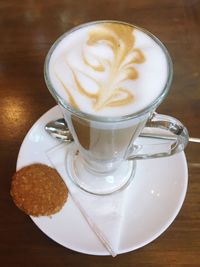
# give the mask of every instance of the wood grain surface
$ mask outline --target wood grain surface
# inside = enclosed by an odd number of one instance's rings
[[[115,258],[84,255],[65,248],[56,243],[43,234],[30,219],[15,207],[9,193],[11,178],[15,170],[17,158],[20,146],[27,132],[34,122],[45,112],[56,104],[46,87],[43,76],[43,66],[45,57],[50,47],[57,37],[74,26],[85,22],[102,19],[112,19],[126,21],[145,28],[157,36],[167,47],[172,57],[174,66],[174,78],[171,90],[165,102],[159,107],[158,112],[176,117],[186,125],[191,136],[200,138],[200,1],[196,0],[159,0],[142,0],[138,1],[128,0],[46,0],[0,0],[0,34],[1,38],[0,51],[0,124],[1,128],[0,143],[0,266],[32,266],[37,267],[54,266],[124,266],[157,267],[186,266],[195,267],[200,266],[200,151],[200,144],[189,144],[186,150],[189,172],[189,184],[186,199],[179,214],[171,226],[155,241],[140,249],[123,255],[119,255]]]

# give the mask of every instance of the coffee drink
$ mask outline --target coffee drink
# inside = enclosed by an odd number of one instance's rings
[[[137,113],[143,110],[152,104],[161,94],[166,84],[168,77],[168,66],[167,59],[162,47],[158,43],[151,35],[140,29],[125,23],[115,22],[103,21],[86,24],[76,28],[60,38],[55,44],[50,54],[48,65],[48,75],[55,94],[57,95],[57,99],[61,99],[65,107],[61,104],[64,116],[66,120],[81,154],[86,162],[93,166],[94,170],[102,169],[103,165],[105,171],[115,168],[118,164],[124,158],[131,143],[139,134],[144,126],[149,116],[149,112],[137,118],[134,118],[116,122],[115,119]],[[75,112],[66,112],[66,106],[71,107]],[[88,115],[94,115],[96,119],[88,118]],[[81,111],[83,115],[75,114],[76,111]],[[111,118],[107,122],[106,118]]]
[[[91,24],[88,24],[67,34],[59,43],[51,56],[49,64],[50,79],[56,92],[71,106],[84,112],[99,116],[121,116],[131,114],[139,111],[145,108],[153,102],[161,93],[167,81],[168,73],[167,60],[162,48],[158,45],[156,41],[143,31],[130,25],[116,22],[99,22]]]

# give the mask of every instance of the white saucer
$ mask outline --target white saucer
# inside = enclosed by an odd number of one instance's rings
[[[173,221],[177,215],[183,203],[186,194],[188,178],[187,165],[184,153],[183,152],[174,156],[166,158],[138,161],[137,164],[136,174],[131,185],[132,195],[127,204],[124,220],[120,245],[119,250],[119,254],[131,251],[139,248],[149,243],[155,239],[165,231]],[[60,212],[50,217],[31,217],[34,222],[45,234],[58,243],[69,249],[87,254],[98,255],[108,255],[107,251],[90,228],[80,212],[75,205],[70,197]],[[58,105],[43,115],[32,127],[27,134],[20,149],[17,162],[17,169],[29,164],[38,162],[46,164],[49,164],[45,152],[59,142],[49,136],[44,129],[45,124],[51,120],[61,117],[61,114]]]

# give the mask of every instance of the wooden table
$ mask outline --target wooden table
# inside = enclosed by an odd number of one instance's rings
[[[16,208],[9,194],[11,178],[15,170],[17,157],[21,143],[27,132],[34,122],[45,112],[56,104],[45,85],[43,74],[43,66],[45,57],[51,45],[57,37],[74,26],[84,22],[102,19],[115,19],[129,22],[144,27],[156,35],[167,47],[172,57],[174,65],[174,81],[170,92],[166,100],[160,107],[158,111],[179,118],[188,128],[191,136],[200,137],[200,46],[200,1],[196,0],[163,0],[136,1],[126,0],[88,0],[84,1],[78,0],[42,0],[38,1],[24,0],[19,1],[7,0],[0,0],[0,34],[1,38],[0,53],[0,123],[1,127],[0,144],[0,249],[0,266],[55,266],[143,266],[147,267],[166,266],[200,266],[200,195],[200,183],[199,179],[200,171],[200,144],[189,144],[186,150],[189,172],[189,183],[187,195],[183,206],[179,214],[171,226],[155,241],[140,249],[123,255],[119,255],[115,258],[84,255],[65,248],[54,242],[42,233],[29,218]]]

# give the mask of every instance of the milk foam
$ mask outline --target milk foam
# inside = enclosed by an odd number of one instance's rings
[[[127,25],[111,23],[100,23],[86,26],[68,34],[56,47],[51,57],[49,64],[49,71],[52,84],[57,93],[67,102],[75,108],[79,109],[84,112],[101,116],[121,116],[137,112],[144,108],[154,101],[161,93],[167,81],[168,73],[167,59],[162,49],[155,41],[142,31]]]

